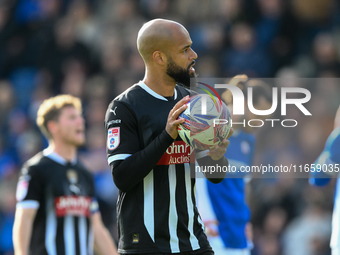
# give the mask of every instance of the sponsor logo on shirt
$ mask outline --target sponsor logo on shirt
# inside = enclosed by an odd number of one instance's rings
[[[158,165],[166,165],[177,164],[190,163],[190,157],[193,153],[194,149],[188,145],[183,141],[175,141],[169,146],[157,164]]]
[[[109,150],[113,150],[117,148],[120,142],[120,127],[116,127],[108,129],[107,142],[107,147]]]
[[[84,216],[89,217],[90,213],[91,199],[90,197],[80,196],[63,196],[55,198],[55,208],[57,217],[62,217],[66,215],[79,216]]]
[[[110,113],[111,111],[115,116],[116,114],[117,105],[114,109],[110,109]]]
[[[139,233],[133,233],[132,236],[132,243],[139,243]]]
[[[112,120],[107,123],[107,126],[109,126],[113,124],[120,124],[122,122],[121,119],[114,119],[116,120]]]

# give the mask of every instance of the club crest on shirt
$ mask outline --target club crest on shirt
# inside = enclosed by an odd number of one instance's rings
[[[17,201],[21,201],[26,197],[28,190],[29,182],[31,178],[29,175],[24,175],[26,176],[21,176],[19,180],[17,185],[16,196]]]
[[[78,181],[78,175],[76,171],[72,169],[69,169],[66,174],[68,179],[71,184],[76,184]]]
[[[108,129],[107,142],[107,147],[109,150],[113,150],[117,148],[120,142],[120,127],[116,127]]]
[[[79,195],[81,194],[81,190],[79,185],[78,182],[78,174],[75,170],[71,169],[68,169],[66,173],[67,178],[70,184],[69,187],[70,191],[74,193],[75,195]]]

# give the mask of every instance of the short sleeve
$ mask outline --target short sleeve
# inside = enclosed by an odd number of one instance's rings
[[[96,198],[92,198],[92,200],[90,206],[90,213],[93,214],[99,211],[99,206],[98,202]]]
[[[28,167],[23,167],[21,172],[21,176],[19,178],[16,191],[17,207],[34,208],[38,208],[43,198],[43,175],[39,173],[39,168],[32,166]]]

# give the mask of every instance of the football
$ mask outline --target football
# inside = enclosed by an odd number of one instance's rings
[[[186,121],[178,126],[178,132],[183,141],[194,148],[200,150],[205,150],[213,147],[221,143],[223,139],[228,136],[231,126],[231,116],[227,107],[219,98],[204,94],[200,94],[191,97],[186,110],[181,113],[179,117],[184,118]]]

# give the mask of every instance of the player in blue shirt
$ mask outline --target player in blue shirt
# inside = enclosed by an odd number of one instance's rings
[[[339,177],[340,159],[340,106],[336,114],[335,120],[334,129],[327,139],[326,144],[324,149],[316,161],[315,160],[316,169],[323,167],[320,169],[327,169],[329,172],[317,172],[311,173],[310,183],[311,185],[322,186],[327,185],[330,181],[332,176],[338,177],[337,181],[334,202],[334,206],[332,220],[332,233],[331,237],[330,246],[332,250],[332,255],[340,255],[340,181]],[[325,168],[326,165],[329,168]]]
[[[243,175],[238,174],[236,179],[234,175],[227,177],[218,185],[211,185],[202,178],[197,179],[197,188],[198,206],[202,219],[205,224],[210,243],[216,255],[250,255],[250,251],[252,247],[251,238],[245,233],[249,231],[250,211],[246,202],[245,195],[246,184],[251,180]],[[226,153],[230,166],[236,166],[238,170],[242,166],[252,165],[253,160],[256,140],[253,134],[254,128],[247,126],[248,119],[259,119],[262,117],[252,115],[245,106],[245,115],[232,117],[234,123],[245,120],[246,126],[245,127],[241,124],[233,125],[234,132],[232,137],[229,138],[230,144]],[[240,75],[233,78],[229,83],[239,87],[247,99],[247,88],[252,88],[253,92],[253,102],[255,109],[262,110],[269,109],[271,105],[271,89],[268,85],[258,80],[248,80],[246,75]],[[232,96],[228,90],[222,93],[222,99],[230,109]]]

